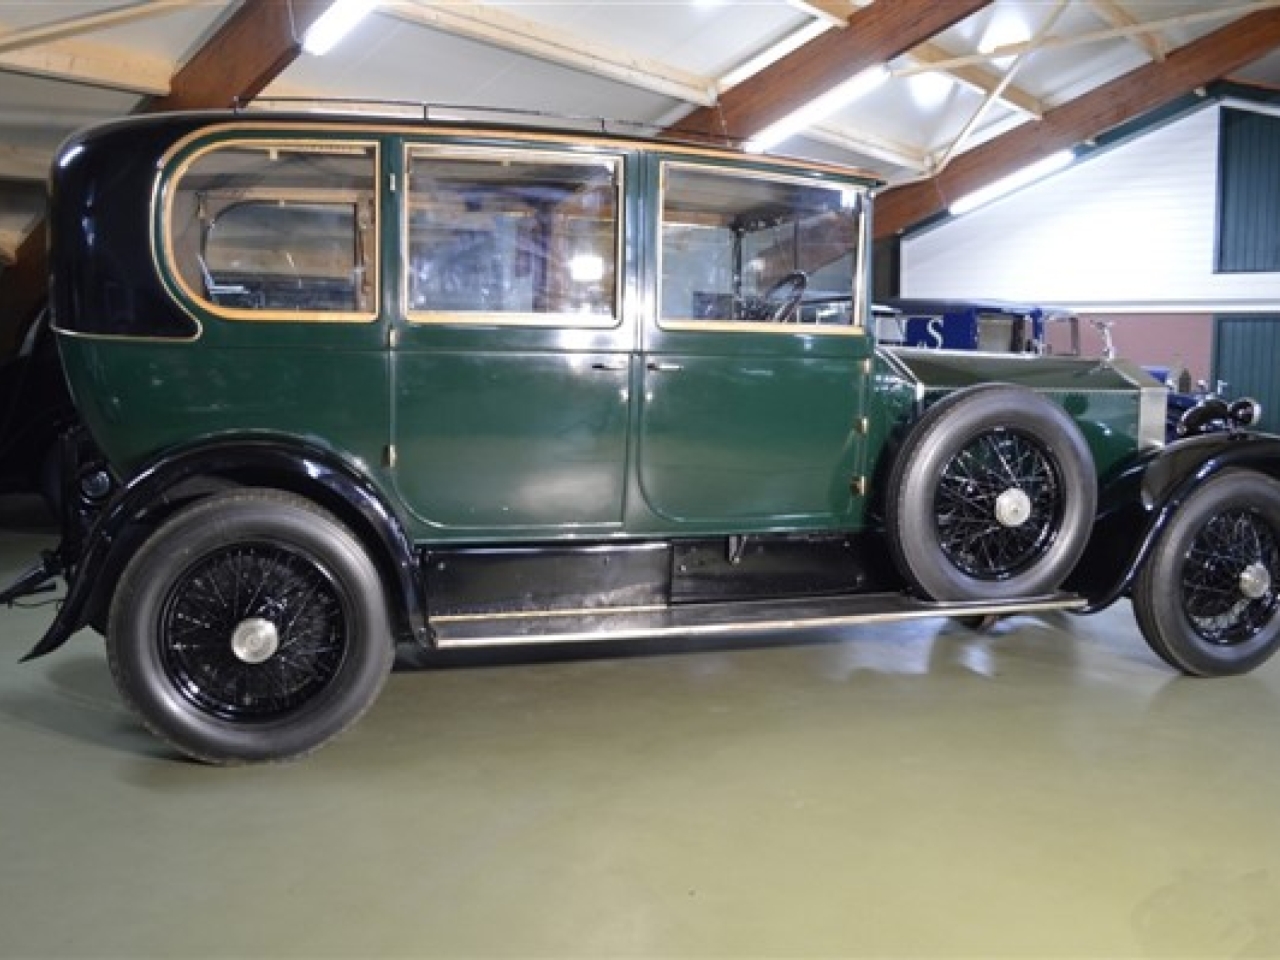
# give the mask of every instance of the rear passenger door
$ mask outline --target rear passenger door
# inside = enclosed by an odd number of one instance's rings
[[[634,328],[626,322],[624,275],[626,156],[603,149],[571,151],[533,144],[439,144],[410,142],[403,154],[402,242],[404,274],[392,353],[393,471],[400,497],[422,525],[447,538],[467,539],[608,533],[622,524]]]

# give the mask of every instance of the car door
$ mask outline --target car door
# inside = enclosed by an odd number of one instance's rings
[[[637,480],[650,524],[688,531],[732,531],[848,527],[862,515],[865,397],[873,343],[864,326],[865,250],[864,196],[859,187],[666,158],[650,172],[658,192],[653,304],[643,328],[643,383],[637,445]]]
[[[400,498],[417,520],[440,536],[472,539],[569,535],[616,530],[622,522],[634,332],[624,318],[624,155],[604,150],[568,151],[509,143],[467,146],[414,143],[404,153],[402,217],[405,277],[393,351],[393,473]]]

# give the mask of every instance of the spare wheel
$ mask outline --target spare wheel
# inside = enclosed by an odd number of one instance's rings
[[[1089,538],[1096,506],[1097,484],[1092,455],[1080,431],[1062,408],[1028,388],[994,383],[957,392],[934,405],[910,432],[891,469],[886,498],[886,531],[892,554],[902,573],[921,594],[938,601],[1002,600],[1052,594],[1074,568]]]

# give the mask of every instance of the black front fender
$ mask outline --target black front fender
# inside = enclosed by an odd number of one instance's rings
[[[1127,592],[1155,542],[1190,494],[1209,478],[1229,469],[1252,470],[1280,480],[1280,437],[1265,434],[1236,432],[1211,434],[1183,440],[1140,458],[1107,483],[1101,491],[1099,513],[1089,545],[1065,587],[1086,597],[1089,603],[1081,612],[1093,612],[1107,607]]]
[[[23,660],[33,659],[60,647],[73,633],[92,622],[96,609],[108,602],[116,577],[138,541],[129,532],[153,527],[179,506],[197,496],[197,483],[280,488],[307,497],[336,515],[365,545],[381,573],[387,590],[391,620],[399,635],[425,641],[428,636],[425,600],[414,547],[395,511],[389,506],[372,480],[352,463],[332,451],[288,437],[255,435],[222,437],[167,453],[140,471],[107,504],[74,556],[68,558],[68,593],[48,631]]]

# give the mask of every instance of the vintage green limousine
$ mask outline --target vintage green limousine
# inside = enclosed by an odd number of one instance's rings
[[[846,169],[643,137],[461,122],[242,112],[133,118],[87,130],[64,145],[51,172],[53,326],[83,430],[63,437],[64,511],[61,543],[1,595],[4,603],[66,578],[68,595],[29,657],[49,653],[86,625],[102,633],[120,693],[155,733],[191,756],[217,763],[286,759],[312,750],[352,724],[378,695],[399,640],[432,647],[710,634],[939,616],[975,618],[1057,609],[1090,612],[1129,594],[1146,641],[1173,667],[1198,676],[1242,673],[1265,661],[1280,642],[1280,440],[1245,430],[1256,411],[1245,402],[1230,409],[1230,428],[1164,444],[1165,389],[1124,361],[878,348],[867,320],[873,179]]]

